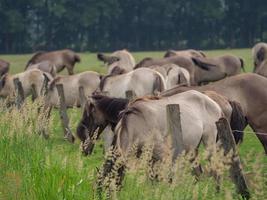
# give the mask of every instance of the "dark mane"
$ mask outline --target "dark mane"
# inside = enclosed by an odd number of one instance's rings
[[[116,122],[116,123],[118,122],[120,118],[120,114],[127,106],[129,102],[129,100],[128,99],[118,98],[113,98],[102,95],[93,95],[92,97],[95,102],[95,104],[101,111],[106,117],[109,121]]]
[[[106,80],[110,77],[115,76],[112,74],[104,76],[103,77],[102,75],[99,86],[100,87],[100,91],[102,91],[104,87]]]
[[[27,69],[29,65],[34,64],[35,64],[35,60],[40,56],[45,53],[47,52],[45,51],[39,51],[35,53],[32,57],[27,63],[25,69]]]
[[[152,58],[150,57],[146,57],[148,58],[145,58],[142,60],[137,64],[136,65],[134,68],[135,69],[142,67],[143,64],[148,61],[152,60]]]

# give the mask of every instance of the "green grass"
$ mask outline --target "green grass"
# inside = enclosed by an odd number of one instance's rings
[[[88,157],[82,156],[79,149],[79,140],[72,145],[63,139],[63,132],[57,111],[53,111],[50,129],[50,139],[46,140],[35,133],[37,131],[17,112],[10,114],[1,107],[0,119],[0,199],[64,199],[94,199],[94,184],[96,171],[96,167],[100,167],[104,158],[101,142],[99,142],[92,156]],[[233,198],[238,198],[234,191],[232,183],[228,180],[224,182],[226,190],[219,193],[217,193],[214,186],[214,182],[211,178],[203,177],[197,184],[190,182],[191,179],[174,187],[161,183],[155,183],[145,180],[139,180],[139,173],[126,176],[123,189],[117,195],[118,199],[227,199],[228,191],[233,194]],[[255,177],[263,177],[267,170],[267,157],[264,155],[262,146],[253,133],[246,133],[243,144],[240,147],[240,156],[243,161],[245,171],[248,175],[251,182],[255,182]],[[95,54],[87,53],[81,53],[82,62],[75,67],[75,71],[79,72],[87,70],[94,70],[103,73],[107,72],[101,62],[97,61]],[[242,57],[245,60],[247,72],[252,70],[252,61],[251,54],[249,49],[238,49],[236,50],[222,50],[206,51],[207,55],[214,56],[229,53]],[[23,71],[25,64],[31,55],[1,55],[0,58],[11,62],[11,73],[17,73]],[[81,114],[81,109],[70,109],[68,112],[71,122],[70,126],[74,133]],[[162,57],[165,52],[135,52],[133,54],[137,61],[147,56],[156,57]],[[267,191],[267,184],[265,178],[265,184],[258,180],[258,190],[253,185],[253,190],[255,197],[263,197],[267,194],[255,194],[262,190]],[[38,122],[32,113],[34,124]],[[35,109],[29,106],[26,116],[30,110]],[[249,127],[245,131],[251,131]],[[254,167],[256,162],[258,168]]]

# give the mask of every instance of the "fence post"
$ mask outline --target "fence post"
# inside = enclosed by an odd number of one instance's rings
[[[243,173],[242,167],[241,166],[241,162],[238,153],[237,153],[235,141],[229,124],[227,120],[225,118],[221,118],[216,124],[218,132],[218,139],[221,141],[222,145],[223,150],[224,148],[225,155],[229,153],[232,149],[233,151],[232,160],[230,168],[230,174],[231,178],[236,186],[237,190],[237,191],[243,198],[248,199],[250,198],[250,195],[248,187],[247,182]]]
[[[22,85],[22,84],[19,79],[20,78],[16,78],[13,80],[15,87],[15,91],[16,95],[15,100],[15,104],[18,109],[20,109],[23,103],[25,98],[24,95],[24,91]]]
[[[64,138],[68,139],[69,141],[73,143],[75,139],[69,127],[69,119],[67,115],[67,108],[65,103],[65,99],[63,85],[61,84],[57,84],[56,87],[58,92],[60,103],[60,110],[59,108],[60,116],[64,132]]]
[[[184,149],[185,149],[184,147],[183,140],[181,122],[180,113],[180,109],[179,104],[169,104],[166,106],[167,118],[167,122],[168,134],[170,134],[172,139],[172,148],[174,152],[173,153],[173,160],[175,160],[179,154],[181,154]]]
[[[83,109],[86,103],[87,98],[86,97],[85,95],[83,86],[80,86],[79,89],[79,93],[80,105],[82,109]]]
[[[133,100],[136,96],[136,94],[134,93],[135,92],[131,90],[127,90],[125,93],[126,98],[130,100]]]

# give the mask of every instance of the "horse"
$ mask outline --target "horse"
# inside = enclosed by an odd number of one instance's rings
[[[90,97],[86,104],[84,108],[82,117],[78,125],[76,130],[76,134],[81,141],[82,152],[86,155],[91,154],[95,143],[94,137],[98,139],[103,130],[109,125],[114,133],[114,130],[121,117],[120,113],[125,109],[126,109],[129,103],[129,99],[117,98],[113,98],[102,95],[96,94]],[[237,103],[230,102],[224,97],[212,91],[207,91],[202,92],[213,100],[219,105],[222,110],[224,116],[229,122],[233,130],[237,130],[241,129],[236,125],[241,124],[235,122],[242,122],[243,118],[242,111]],[[242,139],[243,135],[239,133],[233,133],[233,134],[237,143]],[[98,128],[98,130],[95,134],[95,132]],[[108,133],[112,135],[112,133]]]
[[[42,61],[42,62],[35,64],[29,66],[26,70],[37,69],[38,69],[44,72],[51,74],[52,77],[55,77],[57,72],[55,66],[56,65],[54,65],[49,61]]]
[[[267,59],[263,61],[262,61],[260,65],[256,68],[254,72],[259,75],[263,76],[267,78]]]
[[[37,96],[37,97],[41,95],[41,91],[43,87],[44,79],[45,81],[45,76],[49,76],[50,78],[50,75],[43,72],[37,69],[33,69],[31,70],[25,71],[21,73],[13,75],[7,73],[1,77],[0,82],[0,96],[4,98],[10,98],[8,97],[12,98],[7,100],[13,101],[12,99],[15,95],[15,86],[13,81],[15,78],[19,78],[20,82],[21,82],[24,93],[24,96],[27,97],[32,94],[32,85],[34,85],[36,90]]]
[[[129,102],[129,99],[119,98],[113,98],[98,94],[96,94],[91,96],[84,107],[82,117],[76,129],[76,134],[81,141],[81,146],[82,152],[86,155],[90,155],[94,147],[94,136],[97,140],[100,136],[100,135],[107,126],[110,126],[113,132],[120,118],[120,112],[124,110],[127,106]],[[97,128],[98,130],[96,136],[94,135]],[[111,134],[113,133],[108,133]]]
[[[266,58],[267,60],[267,43],[259,42],[261,43],[257,43],[252,49],[252,55],[254,62],[254,67],[253,72],[256,72],[257,69]]]
[[[75,65],[76,62],[80,62],[81,60],[78,54],[77,55],[74,51],[67,49],[62,49],[64,50],[52,51],[50,52],[40,51],[34,54],[31,59],[27,62],[25,69],[25,70],[31,65],[39,63],[43,61],[48,61],[55,66],[57,72],[59,72],[66,68],[70,76],[74,74],[74,70],[73,69]]]
[[[216,147],[217,130],[216,123],[223,115],[222,111],[218,104],[207,96],[199,92],[191,90],[184,93],[166,97],[152,97],[148,98],[144,97],[136,100],[129,105],[124,111],[115,129],[115,136],[113,142],[113,147],[112,151],[116,152],[117,156],[111,160],[106,159],[104,163],[104,168],[101,172],[98,184],[100,187],[105,178],[111,171],[115,170],[119,175],[123,175],[125,170],[125,163],[127,163],[127,158],[133,147],[137,147],[137,152],[142,152],[142,147],[146,145],[153,145],[152,158],[153,162],[162,160],[171,151],[170,138],[171,137],[168,133],[166,106],[169,104],[179,104],[180,108],[183,144],[185,152],[192,151],[197,151],[200,143],[202,142],[207,149],[211,150]],[[119,157],[121,157],[122,161],[120,166],[116,166],[116,169],[113,168],[114,162]],[[121,184],[123,176],[120,176],[117,184]],[[172,157],[175,162],[177,155]]]
[[[57,84],[61,84],[63,85],[65,101],[67,108],[71,108],[75,106],[80,107],[82,102],[81,101],[79,93],[79,88],[83,86],[85,98],[86,97],[92,95],[93,92],[99,87],[101,76],[96,72],[91,71],[88,71],[77,74],[68,76],[62,75],[57,76],[49,81],[49,84],[47,93],[45,97],[45,101],[47,106],[54,107],[59,107],[59,96],[56,87]]]
[[[193,86],[189,87],[177,86],[169,90],[162,92],[160,95],[164,97],[172,95],[190,90],[204,91],[209,90],[213,91],[224,96],[231,101],[238,102],[242,108],[243,114],[246,120],[243,123],[243,131],[248,123],[253,130],[264,147],[266,155],[267,153],[267,134],[256,134],[258,133],[267,133],[267,90],[266,92],[267,84],[267,79],[261,76],[254,73],[247,73],[234,76],[203,86]]]
[[[117,51],[114,52],[110,55],[109,56],[102,53],[98,53],[97,56],[97,58],[105,63],[107,63],[108,67],[108,74],[116,75],[126,73],[132,71],[135,65],[135,60],[131,53],[129,52],[125,49]]]
[[[175,86],[179,84],[191,85],[190,84],[190,76],[189,72],[185,69],[174,64],[167,64],[160,66],[154,65],[147,67],[149,68],[159,72],[165,79],[167,89],[170,89]]]
[[[202,51],[200,51],[192,49],[189,49],[185,50],[178,50],[180,51],[173,50],[169,50],[164,54],[164,58],[171,57],[171,56],[175,56],[179,55],[177,56],[192,57],[206,57],[205,53]]]
[[[9,64],[10,66],[9,62],[8,62],[4,60],[0,59],[0,77],[1,77],[5,74],[9,72]]]
[[[143,67],[148,67],[154,65],[158,65],[162,66],[163,65],[172,63],[177,65],[189,71],[190,77],[191,85],[199,85],[206,82],[215,81],[225,78],[227,74],[219,69],[220,68],[213,64],[215,63],[198,62],[198,59],[194,57],[172,56],[173,57],[161,58],[145,58],[141,61],[135,66],[135,69]]]
[[[102,78],[99,88],[101,92],[107,93],[108,96],[126,98],[126,91],[130,90],[134,92],[134,93],[137,97],[146,95],[155,94],[156,94],[165,90],[166,86],[165,81],[161,74],[153,70],[146,68],[141,68],[124,74],[116,75],[108,75]]]
[[[232,76],[240,73],[241,72],[241,68],[245,73],[244,63],[243,59],[236,56],[230,55],[222,55],[224,56],[219,56],[211,58],[203,57],[195,57],[195,62],[199,62],[199,64],[201,64],[205,65],[205,63],[211,63],[215,65],[220,71],[225,73],[228,76]]]

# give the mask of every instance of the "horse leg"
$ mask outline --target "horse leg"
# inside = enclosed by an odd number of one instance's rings
[[[263,147],[265,151],[266,156],[267,154],[267,127],[255,127],[253,124],[249,123],[249,125],[250,125],[252,129],[255,133],[257,137],[260,141],[263,146]],[[258,131],[258,135],[257,133]]]
[[[74,69],[73,71],[74,66],[70,65],[67,65],[66,67],[68,71],[69,75],[73,75],[74,73]]]

